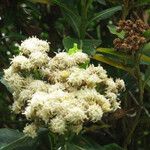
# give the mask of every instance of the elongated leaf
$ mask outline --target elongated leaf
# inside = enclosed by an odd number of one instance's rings
[[[114,50],[116,49],[110,48],[97,48],[96,50],[97,52],[109,54],[115,56],[119,57],[123,59],[130,59],[132,58],[128,55],[125,55],[127,54]]]
[[[79,28],[81,23],[81,19],[80,16],[73,11],[73,8],[71,8],[58,0],[54,0],[53,2],[61,7],[64,15],[68,23],[68,25],[69,23],[78,35],[79,38],[80,35],[80,29]]]
[[[116,56],[122,59],[130,61],[129,60],[132,62],[133,61],[131,56],[121,52],[114,50],[116,49],[110,48],[97,48],[96,51],[102,53],[110,54],[111,55]],[[148,64],[149,66],[150,62],[150,57],[143,54],[142,56],[141,54],[141,64]]]
[[[37,138],[33,139],[24,135],[24,134],[16,130],[8,129],[3,128],[5,129],[0,129],[0,150],[16,150],[25,149],[25,148],[29,150],[30,149],[34,150],[36,147],[36,143],[38,139]]]
[[[93,21],[100,20],[108,18],[118,11],[122,9],[122,7],[120,6],[115,6],[117,7],[113,7],[105,10],[98,13],[92,18],[90,20],[88,24],[91,24]]]
[[[115,61],[117,58],[118,61],[116,62],[121,62],[122,64],[130,66],[134,66],[134,63],[132,59],[133,59],[131,56],[125,53],[118,51],[114,50],[116,49],[110,48],[97,48],[97,49],[96,53],[97,52],[105,55],[106,53],[106,57],[110,58]]]
[[[104,55],[95,54],[92,58],[96,60],[110,65],[115,67],[126,71],[132,73],[132,68],[127,67],[120,63],[114,61],[110,59],[103,56]]]
[[[0,149],[9,143],[10,143],[18,139],[19,138],[20,138],[24,135],[22,133],[16,130],[9,129],[3,128],[1,129],[0,130]]]
[[[150,57],[145,55],[141,55],[141,60],[144,64],[148,64],[149,66],[150,62]]]

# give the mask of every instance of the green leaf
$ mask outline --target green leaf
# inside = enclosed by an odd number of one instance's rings
[[[149,65],[150,63],[150,57],[145,55],[141,55],[141,59],[142,63],[147,64]]]
[[[126,53],[121,52],[114,50],[116,49],[108,48],[98,48],[97,47],[96,52],[99,52],[103,54],[108,54],[113,56],[117,56],[118,58],[123,60],[126,61],[125,64],[133,64],[133,61],[131,56],[126,54]],[[141,64],[145,64],[149,65],[150,63],[150,57],[143,54],[142,56],[141,54]]]
[[[123,148],[122,148],[118,145],[114,143],[106,145],[100,150],[123,150]]]
[[[73,48],[71,48],[68,50],[68,54],[71,55],[79,51],[81,51],[81,49],[78,49],[77,44],[75,42],[73,45]]]
[[[68,23],[69,24],[71,25],[75,32],[75,34],[76,32],[79,38],[80,36],[80,32],[81,18],[78,14],[73,11],[73,8],[71,8],[58,0],[54,0],[53,2],[61,7],[62,11],[63,11],[64,17]]]
[[[1,128],[3,129],[0,129],[0,149],[9,143],[14,141],[17,140],[17,139],[22,137],[24,135],[22,133],[16,130],[9,129],[5,128]]]
[[[117,33],[116,26],[114,25],[109,25],[107,26],[110,32],[111,33],[115,35],[118,35],[116,36],[122,39],[124,38],[125,34],[125,32],[124,31],[118,32]]]
[[[13,150],[28,149],[28,150],[30,149],[35,150],[37,141],[37,138],[32,139],[32,138],[26,136],[22,133],[16,130],[8,129],[3,128],[5,129],[0,129],[0,150]]]
[[[110,48],[97,48],[96,52],[100,53],[107,56],[104,56],[110,58],[113,60],[118,60],[116,61],[125,64],[123,65],[133,66],[134,64],[131,56],[126,54],[127,53],[125,53],[118,51],[114,50],[116,49]]]
[[[116,56],[123,59],[130,59],[132,58],[128,55],[125,55],[127,54],[114,50],[116,49],[110,48],[97,48],[96,51],[97,52],[109,54],[115,56]]]
[[[143,34],[143,36],[147,38],[148,40],[150,37],[150,29],[146,30]]]
[[[101,44],[101,41],[99,40],[91,40],[87,39],[81,40],[75,39],[68,36],[63,39],[63,44],[65,48],[67,51],[71,48],[72,48],[74,43],[78,43],[76,44],[79,45],[79,49],[82,49],[82,51],[90,55],[94,53],[96,48],[97,48],[97,46]]]
[[[90,21],[89,20],[88,25],[97,20],[99,21],[100,20],[108,18],[112,16],[113,14],[122,9],[122,7],[120,6],[115,6],[117,7],[113,7],[100,12],[96,14],[95,15],[93,18],[89,19]]]
[[[141,51],[141,53],[146,55],[149,56],[150,56],[150,43],[146,43],[148,44],[145,44]]]
[[[111,59],[107,58],[102,55],[98,54],[94,54],[96,55],[93,55],[92,59],[94,59],[101,62],[108,64],[115,67],[128,72],[132,74],[132,68],[122,65],[124,64],[118,63],[118,62]]]

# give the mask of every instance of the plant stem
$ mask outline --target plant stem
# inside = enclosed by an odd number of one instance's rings
[[[135,72],[137,75],[137,80],[139,91],[139,104],[142,105],[143,105],[143,99],[144,89],[142,81],[142,77],[140,69],[140,57],[138,53],[135,57],[135,61],[136,67],[135,65],[136,70],[135,68]],[[125,140],[124,145],[124,149],[127,150],[127,146],[131,143],[131,140],[133,136],[135,130],[137,126],[138,125],[142,110],[140,107],[137,113],[136,117],[132,126],[131,125],[131,129]]]

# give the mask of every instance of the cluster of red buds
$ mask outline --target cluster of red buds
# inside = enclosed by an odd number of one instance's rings
[[[117,38],[113,41],[113,43],[115,47],[117,50],[121,50],[125,52],[130,52],[128,53],[138,51],[143,44],[147,42],[145,37],[143,36],[143,32],[147,30],[148,28],[149,30],[149,26],[145,24],[142,20],[138,19],[140,20],[131,21],[133,20],[120,20],[117,27],[117,32],[125,31],[125,35],[123,39]]]

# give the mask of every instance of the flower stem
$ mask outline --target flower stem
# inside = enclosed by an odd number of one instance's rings
[[[139,90],[139,104],[142,105],[143,105],[143,99],[144,89],[142,81],[142,77],[140,69],[140,56],[138,55],[135,56],[135,61],[136,67],[135,72],[137,75],[137,82]],[[127,134],[127,138],[125,140],[124,145],[124,149],[127,150],[128,145],[131,143],[131,140],[133,136],[134,132],[136,129],[137,125],[138,125],[142,110],[140,107],[135,118],[133,125],[131,127],[131,131],[130,129],[128,136]]]

